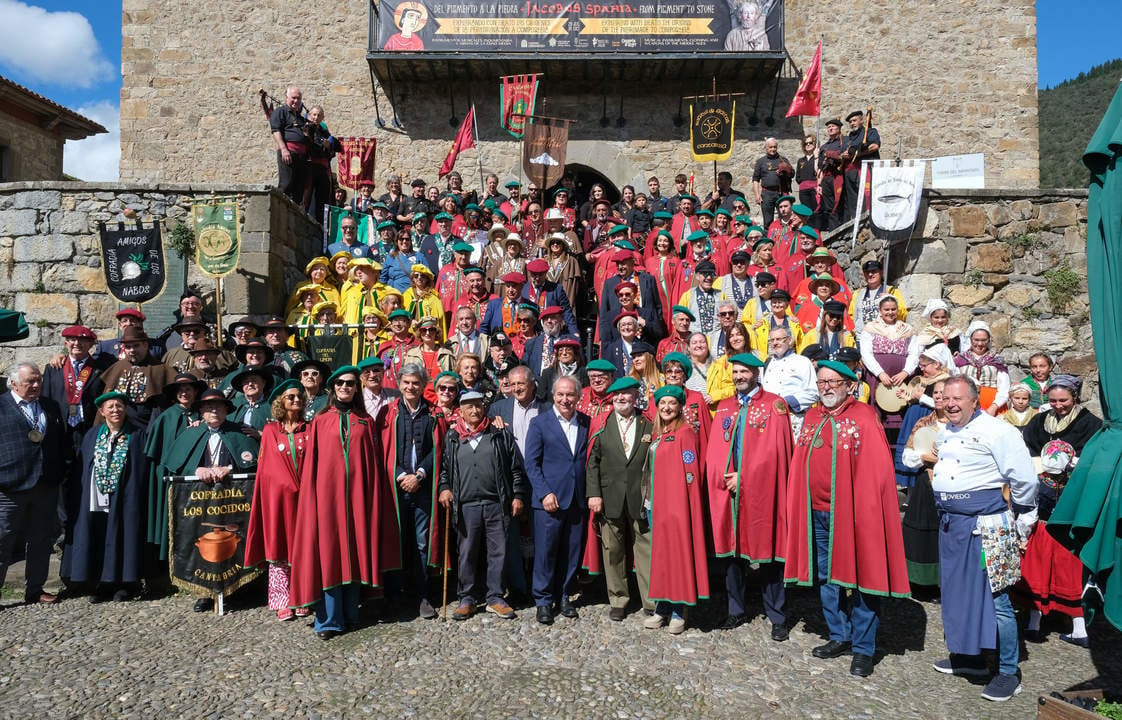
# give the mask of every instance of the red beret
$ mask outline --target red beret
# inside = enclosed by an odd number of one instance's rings
[[[572,337],[563,337],[554,343],[554,348],[571,347],[578,350],[581,346],[580,341]]]
[[[501,277],[502,282],[506,284],[524,284],[526,280],[525,276],[519,272],[510,272]]]
[[[75,338],[93,341],[97,340],[96,334],[88,327],[80,325],[73,325],[64,329],[61,334],[63,338]]]
[[[541,312],[539,317],[544,319],[545,318],[554,315],[560,315],[564,312],[560,306],[546,306]]]
[[[638,319],[638,313],[635,311],[622,311],[616,315],[613,321],[613,325],[618,325],[619,320],[629,317]]]
[[[549,268],[549,264],[545,259],[537,258],[527,263],[526,268],[529,272],[538,273],[548,272]]]
[[[129,316],[134,317],[142,321],[146,320],[146,316],[139,309],[133,308],[124,308],[116,313],[115,317],[118,318]]]
[[[615,252],[612,257],[612,260],[618,263],[622,261],[633,260],[635,259],[635,253],[630,250],[624,249],[620,249]]]
[[[616,286],[614,290],[615,294],[618,296],[621,290],[628,289],[632,290],[633,292],[637,292],[637,287],[634,282],[628,281],[623,281]]]

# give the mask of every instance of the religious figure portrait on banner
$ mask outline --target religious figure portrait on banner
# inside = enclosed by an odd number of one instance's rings
[[[724,50],[729,51],[739,52],[750,51],[766,51],[771,49],[767,33],[767,15],[772,3],[768,2],[762,4],[757,0],[729,0],[729,4],[735,16],[734,28],[726,36]]]
[[[425,49],[423,41],[418,33],[426,24],[428,20],[428,11],[422,3],[411,0],[407,0],[397,6],[394,12],[394,23],[399,30],[386,41],[383,49],[393,51],[420,51]]]

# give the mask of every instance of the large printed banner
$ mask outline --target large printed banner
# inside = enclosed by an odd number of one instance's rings
[[[735,101],[730,98],[709,98],[698,100],[697,106],[690,104],[690,129],[691,153],[694,160],[698,162],[709,161],[724,161],[730,158],[733,150],[734,140]]]
[[[691,2],[672,0],[601,0],[593,2],[536,0],[384,0],[378,4],[379,47],[386,52],[450,51],[475,53],[532,52],[626,53],[635,52],[782,52],[782,0],[695,0]]]
[[[239,208],[236,201],[199,202],[193,205],[192,214],[195,223],[196,245],[196,261],[201,271],[209,277],[220,278],[231,273],[236,269],[240,255],[240,233]]]
[[[201,594],[215,596],[220,593],[229,594],[257,577],[262,570],[244,567],[245,540],[255,479],[251,476],[224,480],[211,485],[198,481],[168,482],[168,495],[171,574],[178,584],[184,584]]]

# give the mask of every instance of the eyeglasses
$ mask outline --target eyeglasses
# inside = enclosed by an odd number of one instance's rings
[[[780,344],[790,342],[790,337],[778,337],[776,338],[769,338],[768,342],[770,346],[771,345]]]
[[[301,370],[301,376],[319,376],[321,373],[317,370]]]
[[[806,146],[813,146],[817,143],[813,142],[804,142],[803,145]]]
[[[342,232],[353,232],[357,230],[357,226],[342,226],[341,228]]]
[[[745,265],[749,263],[745,260],[732,260],[731,263],[733,265]]]
[[[336,380],[334,384],[335,387],[354,387],[358,384],[356,380],[344,380]]]
[[[281,397],[287,402],[295,402],[301,400],[301,395],[292,394],[290,395],[285,395]]]
[[[438,386],[435,390],[439,393],[456,393],[458,390],[458,388],[454,386]]]
[[[635,296],[635,294],[631,292],[620,292],[622,293],[618,293],[618,297],[622,299],[623,298],[631,298]]]
[[[734,317],[737,313],[734,311],[723,311],[718,313],[718,317]]]
[[[438,329],[434,328],[423,328],[418,331],[420,335],[421,334],[436,334]]]
[[[203,331],[199,329],[185,329],[179,332],[181,336],[195,336],[203,334]]]
[[[820,380],[816,381],[816,385],[820,388],[838,388],[845,384],[848,381],[844,379],[837,379],[835,380]]]

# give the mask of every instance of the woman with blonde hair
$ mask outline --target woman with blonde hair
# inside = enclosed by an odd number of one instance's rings
[[[653,398],[656,391],[663,386],[663,380],[658,368],[655,358],[655,348],[650,344],[637,339],[632,345],[630,354],[632,362],[628,376],[638,380],[640,384],[638,400],[635,407],[648,418],[654,420],[655,410]]]

